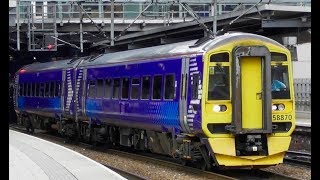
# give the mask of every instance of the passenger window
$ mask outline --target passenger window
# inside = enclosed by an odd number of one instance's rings
[[[27,83],[24,83],[23,96],[27,96]]]
[[[55,86],[55,94],[54,95],[55,97],[59,97],[60,95],[60,82],[58,81],[54,82],[56,83]]]
[[[29,91],[29,96],[32,97],[34,92],[33,89],[33,83],[29,83],[29,87],[30,93]]]
[[[174,99],[175,97],[175,77],[172,73],[172,75],[166,75],[165,78],[165,99]]]
[[[96,81],[94,80],[90,80],[89,85],[88,97],[90,97],[94,98],[96,93]]]
[[[213,66],[209,67],[209,77],[208,96],[208,100],[228,100],[230,99],[230,95],[229,76],[229,67],[227,66],[221,66],[217,65],[219,66]]]
[[[24,96],[27,96],[28,90],[28,84],[26,83],[24,83]]]
[[[35,86],[35,91],[34,96],[37,97],[39,96],[39,83],[36,83]]]
[[[40,90],[40,97],[44,97],[44,83],[40,83],[39,90],[40,88],[39,92]]]
[[[198,99],[198,92],[199,78],[199,74],[193,74],[192,77],[192,99]]]
[[[116,78],[114,79],[113,88],[113,99],[119,99],[120,91],[120,78]]]
[[[23,96],[23,85],[25,84],[20,84],[19,87],[19,95],[22,96]]]
[[[130,78],[126,77],[122,79],[122,99],[128,99],[129,89],[129,79]]]
[[[153,85],[153,99],[161,99],[162,91],[162,75],[156,75],[158,76],[154,76]]]
[[[150,76],[144,76],[142,80],[142,92],[141,99],[149,99],[150,97]]]
[[[32,88],[32,92],[31,96],[35,97],[36,96],[35,92],[36,94],[35,90],[36,92],[35,88],[36,90],[36,83],[33,83],[31,84],[32,86],[31,90]]]
[[[138,78],[134,78],[132,79],[131,90],[131,99],[138,99],[139,95],[140,79]]]
[[[111,98],[111,94],[112,96],[111,91],[112,83],[111,79],[106,79],[105,82],[105,92],[104,97],[107,98]]]
[[[34,91],[33,87],[34,89],[34,83],[30,83],[29,86],[30,86],[29,90],[30,88],[29,96],[32,97],[33,97]]]
[[[29,92],[28,93],[29,97],[32,97],[33,95],[33,91],[32,87],[33,89],[32,83],[29,83]]]
[[[97,82],[97,98],[102,98],[103,96],[104,91],[103,90],[103,79],[98,79]]]
[[[49,90],[50,87],[49,82],[46,82],[45,85],[45,97],[49,97],[50,93],[49,95],[50,92],[50,88]]]
[[[30,97],[32,93],[31,90],[32,86],[31,88],[31,83],[27,83],[28,91],[27,92],[27,96],[29,96]]]
[[[54,97],[54,93],[55,83],[56,82],[52,81],[50,83],[50,97]]]
[[[210,56],[210,62],[229,62],[229,53],[218,53],[220,54],[215,54]]]

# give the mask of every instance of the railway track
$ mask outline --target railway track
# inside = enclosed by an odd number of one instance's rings
[[[307,167],[311,167],[311,127],[309,126],[301,125],[297,125],[294,131],[291,136],[292,138],[291,143],[289,149],[286,154],[284,161],[284,162],[289,164],[303,166]]]
[[[204,171],[197,168],[186,166],[181,164],[181,162],[165,156],[148,153],[142,152],[129,152],[127,148],[111,149],[109,148],[107,149],[103,147],[96,147],[90,144],[80,142],[76,144],[84,148],[91,148],[97,151],[110,153],[123,156],[127,158],[135,159],[141,161],[146,161],[152,164],[156,164],[167,167],[172,168],[179,169],[198,175],[207,179],[238,179],[242,180],[255,179],[271,179],[269,180],[277,179],[281,179],[285,180],[292,179],[296,179],[291,177],[262,170],[240,169],[219,170],[209,171]],[[121,175],[129,179],[146,179],[146,178],[123,170],[109,165],[103,164]],[[45,133],[41,131],[35,131],[34,136],[48,140],[57,140],[55,141],[66,142],[65,138],[60,137]],[[26,133],[30,134],[25,130],[15,126],[10,126],[10,128]],[[69,142],[71,144],[75,142]]]
[[[91,148],[97,151],[106,152],[118,155],[124,156],[124,157],[138,160],[143,161],[147,161],[153,164],[156,164],[172,168],[182,169],[185,171],[191,172],[193,174],[200,175],[205,178],[208,179],[234,180],[237,178],[229,177],[229,176],[216,173],[207,171],[203,171],[199,169],[194,168],[185,166],[182,165],[177,163],[150,157],[149,156],[151,155],[144,154],[144,155],[126,152],[124,148],[119,148],[122,150],[112,149],[103,149],[103,147],[94,147],[93,145],[81,142],[80,142],[76,144],[79,145],[84,148]],[[102,164],[105,166],[111,169],[128,179],[141,180],[148,179],[142,176],[125,171],[116,167],[111,166],[107,164]],[[49,141],[52,140],[63,142],[66,142],[64,138],[45,133],[44,132],[35,130],[35,133],[32,134],[33,136],[41,138]],[[22,127],[15,126],[11,126],[9,127],[20,132],[31,134],[27,131]],[[69,142],[67,143],[74,144],[75,144],[74,142]]]
[[[293,164],[296,165],[305,166],[310,168],[311,166],[311,153],[302,152],[294,151],[287,151],[286,154],[284,161],[287,163]]]

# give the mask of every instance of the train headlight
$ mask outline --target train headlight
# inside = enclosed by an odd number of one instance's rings
[[[213,110],[215,112],[220,112],[220,106],[218,105],[214,105]]]
[[[285,109],[285,105],[283,104],[273,104],[272,106],[272,110],[275,111],[283,111]]]
[[[225,105],[214,105],[213,107],[213,111],[216,112],[225,112],[227,110],[227,106]]]
[[[221,112],[225,112],[227,109],[226,105],[220,105],[220,110]]]
[[[278,104],[278,109],[279,111],[283,111],[285,109],[285,105],[283,104]]]

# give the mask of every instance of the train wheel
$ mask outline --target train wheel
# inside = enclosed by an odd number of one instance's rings
[[[34,128],[32,124],[31,120],[29,116],[27,116],[25,117],[26,127],[27,131],[33,134],[34,132]]]
[[[184,159],[181,159],[181,163],[180,161],[181,165],[186,166],[188,166],[189,163],[190,162]]]
[[[204,160],[200,162],[200,169],[204,171],[208,170],[207,169],[207,166],[205,161]]]

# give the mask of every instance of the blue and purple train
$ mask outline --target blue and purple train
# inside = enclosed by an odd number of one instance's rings
[[[295,112],[291,58],[290,51],[274,40],[259,35],[235,32],[224,34],[213,39],[209,38],[197,41],[190,41],[139,49],[44,63],[36,63],[25,66],[16,73],[14,100],[19,123],[29,128],[54,129],[68,137],[76,137],[86,141],[117,144],[140,150],[150,150],[151,152],[169,155],[180,159],[184,162],[191,162],[202,168],[209,168],[213,166],[234,167],[263,167],[282,163],[291,141],[291,134],[295,126]],[[282,82],[282,87],[275,88],[274,82]]]

